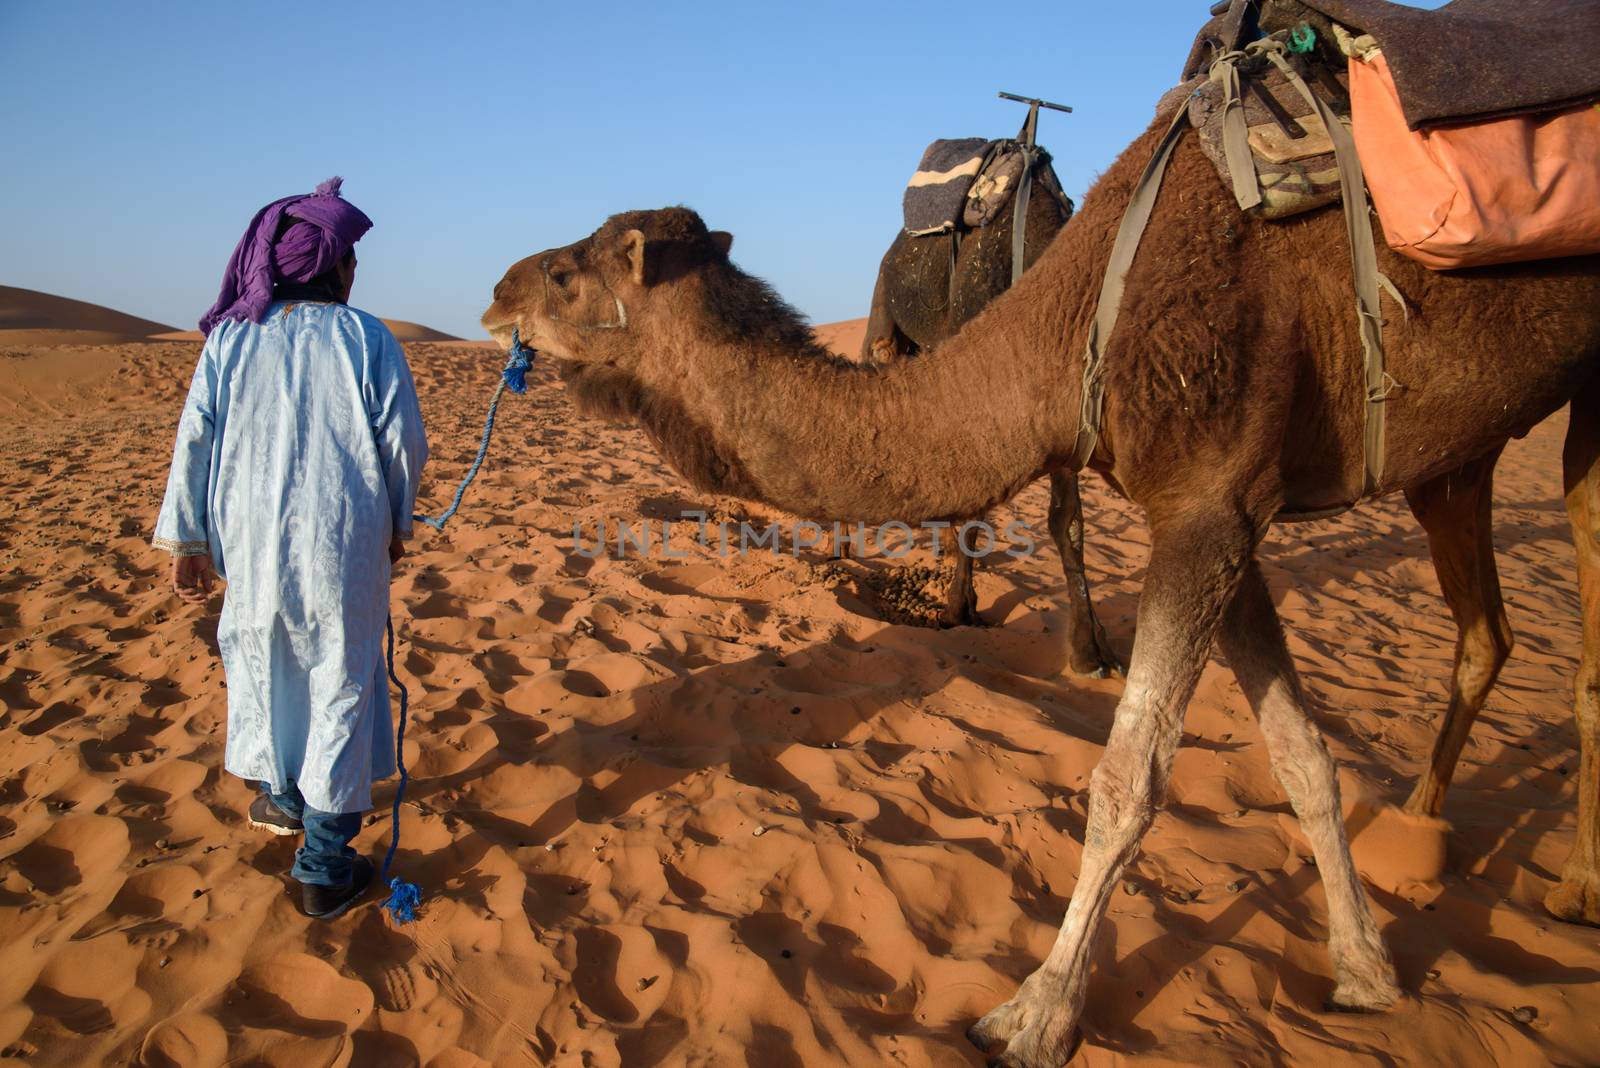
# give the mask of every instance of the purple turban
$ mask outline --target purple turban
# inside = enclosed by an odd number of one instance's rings
[[[260,323],[271,300],[275,282],[309,282],[335,265],[372,226],[370,218],[339,195],[342,179],[336,176],[318,186],[312,194],[287,197],[271,203],[256,214],[230,257],[217,301],[199,322],[201,332],[207,334],[224,318]],[[293,221],[279,234],[285,215]]]

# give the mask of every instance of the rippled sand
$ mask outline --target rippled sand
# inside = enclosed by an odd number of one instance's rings
[[[1060,567],[1052,552],[982,568],[977,588],[990,627],[941,631],[916,626],[928,558],[831,562],[821,553],[724,561],[675,539],[687,558],[588,559],[572,551],[573,524],[670,518],[692,509],[760,522],[783,517],[687,491],[634,432],[576,420],[545,368],[527,397],[507,399],[491,460],[448,535],[422,533],[394,583],[400,672],[413,694],[408,791],[398,869],[428,894],[421,921],[397,929],[371,904],[328,926],[300,917],[284,882],[294,843],[253,832],[241,818],[250,790],[220,771],[225,716],[213,618],[168,594],[165,557],[147,547],[195,345],[171,342],[96,348],[0,348],[0,561],[0,1045],[13,1064],[366,1065],[980,1065],[961,1030],[1012,991],[1048,949],[1078,870],[1089,772],[1099,755],[1121,684],[1062,676]],[[1409,999],[1385,1016],[1329,1015],[1324,898],[1240,691],[1223,665],[1208,667],[1192,706],[1167,808],[1112,907],[1085,1018],[1085,1064],[1582,1064],[1600,1049],[1600,939],[1546,917],[1539,904],[1573,838],[1577,758],[1568,700],[1579,640],[1573,554],[1559,492],[1560,415],[1509,449],[1498,479],[1500,564],[1519,645],[1467,748],[1446,812],[1453,825],[1443,881],[1373,893]],[[1455,638],[1416,525],[1394,497],[1340,519],[1274,531],[1265,565],[1343,775],[1347,806],[1403,798],[1434,736]],[[499,355],[481,346],[410,346],[435,449],[426,506],[441,508],[472,454]],[[1113,642],[1128,650],[1147,547],[1141,516],[1094,479],[1085,482],[1090,575]],[[1043,536],[1045,489],[1033,486],[1007,512]],[[357,842],[376,858],[390,841],[385,810]]]

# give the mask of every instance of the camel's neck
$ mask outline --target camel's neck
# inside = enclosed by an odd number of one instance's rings
[[[1014,495],[1033,478],[1068,461],[1078,430],[1082,349],[1112,237],[1155,132],[1154,128],[1108,170],[1075,216],[1020,281],[936,350],[880,368],[861,368],[828,358],[795,329],[778,329],[761,338],[717,331],[701,307],[669,309],[676,329],[655,331],[633,410],[667,458],[700,487],[758,500],[811,519],[879,522],[972,517]],[[701,302],[704,295],[687,286],[674,299]]]
[[[682,335],[674,350],[653,352],[646,393],[673,397],[670,405],[645,403],[641,417],[668,458],[702,487],[760,500],[792,513],[813,519],[878,522],[971,517],[1008,498],[1060,458],[1071,437],[1062,420],[1076,396],[1076,385],[1065,382],[1068,361],[1023,341],[1031,333],[1007,317],[982,317],[984,322],[928,354],[874,369],[845,364],[794,338],[734,339],[702,332]]]

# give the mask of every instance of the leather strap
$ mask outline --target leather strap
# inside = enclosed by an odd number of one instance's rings
[[[1248,211],[1260,205],[1263,199],[1248,139],[1248,133],[1237,62],[1248,54],[1242,51],[1230,51],[1217,58],[1210,68],[1209,79],[1222,87],[1224,98],[1222,124],[1224,149],[1234,196],[1241,209]]]
[[[1011,285],[1015,285],[1022,275],[1025,268],[1025,250],[1026,224],[1034,169],[1037,164],[1038,151],[1032,144],[1022,146],[1023,166],[1015,196],[1013,230],[1013,247]]]
[[[1176,106],[1174,118],[1135,186],[1117,232],[1105,270],[1094,318],[1089,327],[1084,360],[1080,423],[1070,467],[1074,472],[1086,466],[1092,456],[1099,437],[1103,404],[1102,361],[1111,339],[1120,310],[1126,278],[1151,215],[1168,162],[1187,125],[1188,99]]]
[[[958,287],[958,279],[957,270],[959,262],[959,252],[962,238],[959,222],[950,232],[950,252],[947,285],[947,296],[946,313],[952,317],[955,313],[956,302]]]
[[[1361,496],[1371,496],[1380,488],[1386,457],[1386,401],[1394,383],[1386,372],[1379,298],[1380,285],[1394,286],[1378,270],[1364,177],[1352,135],[1331,108],[1313,92],[1283,55],[1282,45],[1269,39],[1250,46],[1264,52],[1320,117],[1333,143],[1340,180],[1347,237],[1350,248],[1360,337],[1365,357],[1364,463]]]

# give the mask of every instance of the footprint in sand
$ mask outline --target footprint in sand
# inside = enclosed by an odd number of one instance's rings
[[[195,761],[175,759],[165,762],[155,767],[138,780],[138,786],[160,795],[162,800],[190,797],[204,782],[209,772],[207,767]]]
[[[148,1032],[141,1048],[140,1061],[141,1068],[218,1068],[227,1060],[228,1038],[223,1026],[212,1017],[196,1011],[172,1017],[159,1023]]]
[[[119,820],[108,816],[83,814],[67,816],[57,821],[38,838],[16,854],[14,861],[17,870],[36,887],[53,896],[82,883],[95,884],[119,865],[129,852],[128,828]]]
[[[163,926],[187,926],[205,915],[208,907],[203,894],[207,884],[198,871],[186,865],[168,863],[140,870],[130,877],[109,906],[107,913],[128,925],[129,930],[164,921]]]
[[[437,990],[437,984],[412,964],[391,964],[381,970],[372,986],[378,1004],[386,1011],[403,1012],[431,999]]]
[[[387,1012],[404,1012],[432,1000],[439,986],[421,967],[416,946],[409,938],[397,935],[381,922],[374,922],[370,917],[365,920],[356,938],[352,940],[348,961],[349,969],[373,991],[377,1007]]]
[[[615,926],[580,928],[575,934],[573,978],[578,996],[591,1011],[606,1019],[626,1024],[649,1018],[666,998],[671,981],[662,982],[662,977],[672,975],[672,965],[660,952],[650,934],[639,927]]]
[[[83,715],[82,707],[73,703],[57,701],[21,723],[18,729],[25,736],[39,736],[77,719]]]
[[[38,1015],[52,1018],[66,1029],[83,1035],[131,1025],[150,1008],[150,997],[134,985],[143,952],[120,934],[113,933],[64,945],[47,964],[27,996],[26,1003]]]
[[[237,981],[241,996],[231,1007],[240,1020],[252,1026],[310,1037],[325,1037],[348,1034],[360,1027],[374,1009],[374,994],[364,983],[345,977],[328,962],[306,953],[285,953],[247,967]]]

